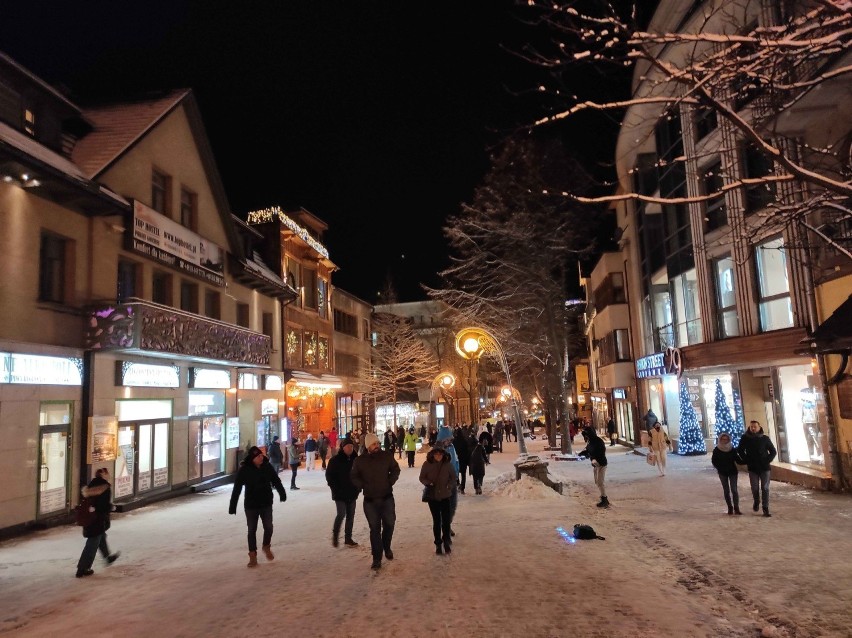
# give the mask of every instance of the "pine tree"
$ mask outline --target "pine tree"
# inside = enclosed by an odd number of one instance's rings
[[[680,403],[680,437],[678,443],[678,454],[683,455],[705,455],[707,451],[702,431],[699,425],[695,410],[689,399],[689,395],[686,383],[682,381],[679,395]]]
[[[732,436],[732,442],[736,448],[741,437],[745,431],[745,425],[744,416],[742,408],[742,401],[736,389],[732,389],[736,423],[734,433]]]
[[[731,412],[726,402],[726,399],[722,389],[721,381],[717,378],[715,381],[715,423],[716,437],[723,433],[727,433],[731,438],[732,444],[736,447],[743,432],[743,430],[731,415]]]

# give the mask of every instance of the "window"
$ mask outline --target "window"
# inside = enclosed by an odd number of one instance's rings
[[[616,329],[602,337],[597,345],[599,360],[599,364],[602,366],[610,365],[617,362],[630,361],[632,357],[630,351],[628,329]]]
[[[793,323],[792,309],[789,291],[789,284],[786,265],[786,254],[783,245],[783,239],[779,237],[756,246],[756,255],[759,301],[760,326],[763,332],[792,327]]]
[[[362,319],[363,331],[363,340],[367,341],[371,340],[371,333],[368,319]]]
[[[359,376],[359,361],[357,356],[350,354],[335,352],[335,366],[334,370],[335,374],[344,376],[355,377]]]
[[[718,120],[716,110],[707,106],[699,106],[695,112],[695,133],[697,141],[701,140],[718,127]]]
[[[671,279],[670,283],[671,291],[671,299],[674,305],[674,316],[676,321],[675,330],[676,339],[678,347],[700,343],[703,337],[700,319],[699,293],[695,268],[686,272]]]
[[[318,286],[318,313],[320,318],[327,319],[328,282],[323,279],[319,279]]]
[[[250,328],[249,321],[249,305],[244,303],[237,303],[236,309],[237,313],[236,321],[239,326],[246,328]]]
[[[124,260],[120,260],[118,264],[118,270],[116,298],[119,303],[123,303],[129,299],[138,296],[138,283],[139,269],[138,265],[132,262]]]
[[[736,305],[734,262],[729,255],[723,258],[715,260],[713,268],[716,285],[716,295],[718,330],[720,338],[740,336],[740,330]]]
[[[196,214],[197,196],[186,188],[182,186],[180,196],[180,223],[185,227],[192,230],[197,230],[197,218]]]
[[[36,117],[34,112],[31,109],[27,108],[24,111],[24,129],[26,133],[34,137],[35,137],[36,133]]]
[[[180,293],[180,308],[185,311],[194,313],[198,313],[198,286],[195,284],[185,280],[181,282]]]
[[[204,313],[207,317],[215,319],[221,319],[221,298],[218,292],[211,290],[205,290],[205,302]]]
[[[168,206],[168,194],[170,182],[170,178],[166,175],[154,169],[152,170],[151,197],[151,207],[155,210],[165,215],[169,215]]]
[[[273,313],[264,312],[262,315],[262,333],[267,336],[271,338],[273,337]]]
[[[760,150],[752,145],[747,145],[743,151],[743,178],[757,179],[773,174],[774,167],[770,158]],[[775,187],[773,182],[751,184],[745,187],[745,209],[747,214],[754,213],[765,207],[776,199]]]
[[[73,271],[71,267],[72,243],[68,240],[60,236],[44,232],[41,237],[40,254],[39,289],[39,300],[49,302],[64,303],[69,301],[65,292],[73,289],[70,280]]]
[[[172,275],[161,271],[154,271],[152,281],[152,301],[159,304],[171,306],[173,302],[172,297]]]
[[[703,194],[709,196],[714,196],[705,202],[705,213],[704,218],[706,231],[711,231],[722,227],[727,224],[727,218],[724,195],[722,191],[723,185],[721,162],[717,162],[704,171],[703,182]]]
[[[318,283],[316,271],[311,269],[303,268],[302,275],[303,297],[304,308],[318,309]]]
[[[357,322],[356,317],[339,309],[335,309],[333,312],[334,331],[354,337],[358,337],[357,330]]]
[[[317,332],[309,331],[304,332],[304,365],[307,367],[313,367],[317,365],[318,357],[318,336]]]

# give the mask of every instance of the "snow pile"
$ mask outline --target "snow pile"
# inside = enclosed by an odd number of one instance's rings
[[[520,481],[516,481],[514,472],[506,472],[496,477],[493,482],[493,487],[487,492],[496,496],[503,496],[528,500],[550,500],[559,499],[562,497],[555,490],[539,481],[525,474],[522,473]]]

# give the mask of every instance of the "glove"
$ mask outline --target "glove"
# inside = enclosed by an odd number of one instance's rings
[[[234,506],[230,506],[228,511],[230,515],[235,515],[236,513],[236,507]]]
[[[286,491],[282,489],[282,491],[280,495],[280,502],[285,502],[287,499]]]

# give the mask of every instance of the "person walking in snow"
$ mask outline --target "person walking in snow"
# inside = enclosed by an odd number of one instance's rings
[[[284,457],[279,440],[279,436],[273,436],[273,441],[270,445],[268,451],[268,456],[270,463],[277,474],[281,472]]]
[[[317,443],[317,450],[320,458],[323,471],[325,471],[327,467],[326,459],[329,453],[330,447],[329,442],[324,432],[321,429]]]
[[[460,483],[458,493],[464,495],[466,487],[466,479],[468,471],[468,464],[470,456],[470,447],[468,440],[467,432],[465,428],[460,428],[454,432],[452,441],[455,452],[458,467],[457,471]],[[440,429],[439,431],[438,441],[442,440]]]
[[[436,554],[448,553],[452,552],[451,525],[451,505],[452,495],[457,481],[454,468],[448,455],[442,447],[434,447],[427,455],[426,461],[421,467],[419,480],[426,488],[424,495],[432,517],[434,543],[436,547]]]
[[[656,421],[651,429],[649,433],[648,444],[649,451],[655,454],[655,462],[660,476],[665,476],[666,470],[666,457],[667,451],[672,447],[666,431],[662,429],[660,422]]]
[[[344,536],[344,545],[356,547],[358,543],[353,540],[352,535],[356,503],[360,490],[352,483],[351,476],[352,467],[357,456],[357,451],[351,439],[344,439],[341,448],[329,461],[326,471],[326,480],[331,490],[331,495],[336,507],[336,515],[333,523],[332,544],[336,548],[339,544],[339,535],[342,522],[345,517]]]
[[[407,454],[408,468],[412,468],[415,467],[415,460],[416,446],[418,439],[417,435],[416,435],[414,426],[410,426],[408,432],[404,439],[404,446]]]
[[[460,466],[454,443],[455,439],[454,432],[447,426],[443,425],[438,428],[436,440],[436,448],[440,448],[444,449],[449,458],[457,477],[455,486],[452,492],[450,506],[450,535],[455,537],[455,533],[452,528],[452,523],[457,509],[459,489],[459,470]]]
[[[272,490],[274,486],[282,503],[286,501],[286,493],[279,477],[268,460],[256,445],[249,449],[247,457],[243,461],[237,473],[229,505],[229,514],[235,515],[241,491],[245,486],[245,494],[243,500],[246,519],[249,556],[248,567],[257,567],[257,540],[256,535],[259,518],[263,527],[262,551],[269,562],[275,559],[271,549],[271,541],[273,533],[273,495]]]
[[[300,462],[300,452],[298,448],[298,439],[293,437],[287,449],[288,455],[288,463],[291,470],[291,490],[297,490],[301,489],[296,486],[296,477]]]
[[[471,452],[469,462],[469,467],[473,480],[476,495],[482,495],[482,488],[485,472],[485,466],[489,463],[485,449],[481,442],[477,441],[475,446]]]
[[[610,417],[607,423],[607,430],[608,436],[610,440],[610,446],[614,446],[616,439],[617,429],[614,417],[610,416]]]
[[[495,425],[493,437],[494,441],[494,450],[501,453],[503,452],[503,448],[504,428],[502,420],[498,420]]]
[[[600,492],[601,499],[597,506],[604,508],[610,504],[606,495],[605,482],[605,477],[607,465],[606,452],[606,446],[593,427],[582,429],[582,436],[586,440],[587,444],[585,449],[578,453],[578,457],[591,459],[594,481]]]
[[[770,465],[777,453],[769,437],[765,435],[759,421],[751,420],[748,429],[742,436],[737,450],[739,457],[748,468],[749,478],[753,499],[753,511],[757,512],[762,504],[764,517],[770,517],[769,504]]]
[[[305,464],[306,466],[306,471],[310,471],[314,469],[316,454],[318,448],[316,440],[314,440],[312,434],[308,432],[304,447],[306,458]]]
[[[110,553],[107,542],[107,531],[110,527],[110,514],[113,508],[111,494],[110,474],[108,468],[101,468],[96,471],[95,476],[81,491],[82,495],[90,500],[95,511],[95,516],[93,522],[83,527],[82,531],[86,541],[78,561],[75,577],[80,578],[94,574],[92,567],[95,558],[99,550],[107,564],[112,564],[119,557],[120,552]]]
[[[332,428],[328,433],[327,438],[328,438],[329,448],[330,455],[333,456],[337,454],[338,450],[338,434],[336,429]]]
[[[493,437],[491,433],[486,428],[482,428],[478,438],[478,443],[483,447],[485,454],[487,463],[490,462],[490,456],[493,451]]]
[[[400,468],[392,452],[382,450],[378,437],[372,433],[366,433],[365,438],[366,453],[359,456],[354,460],[351,473],[351,479],[354,486],[364,493],[363,510],[369,526],[372,561],[371,568],[375,570],[381,568],[383,552],[386,560],[393,560],[394,556],[391,546],[396,517],[393,486],[399,478]]]
[[[730,435],[726,431],[719,434],[717,444],[712,453],[711,462],[717,473],[722,484],[724,497],[729,515],[740,515],[738,488],[737,483],[738,479],[737,452],[733,447]]]

